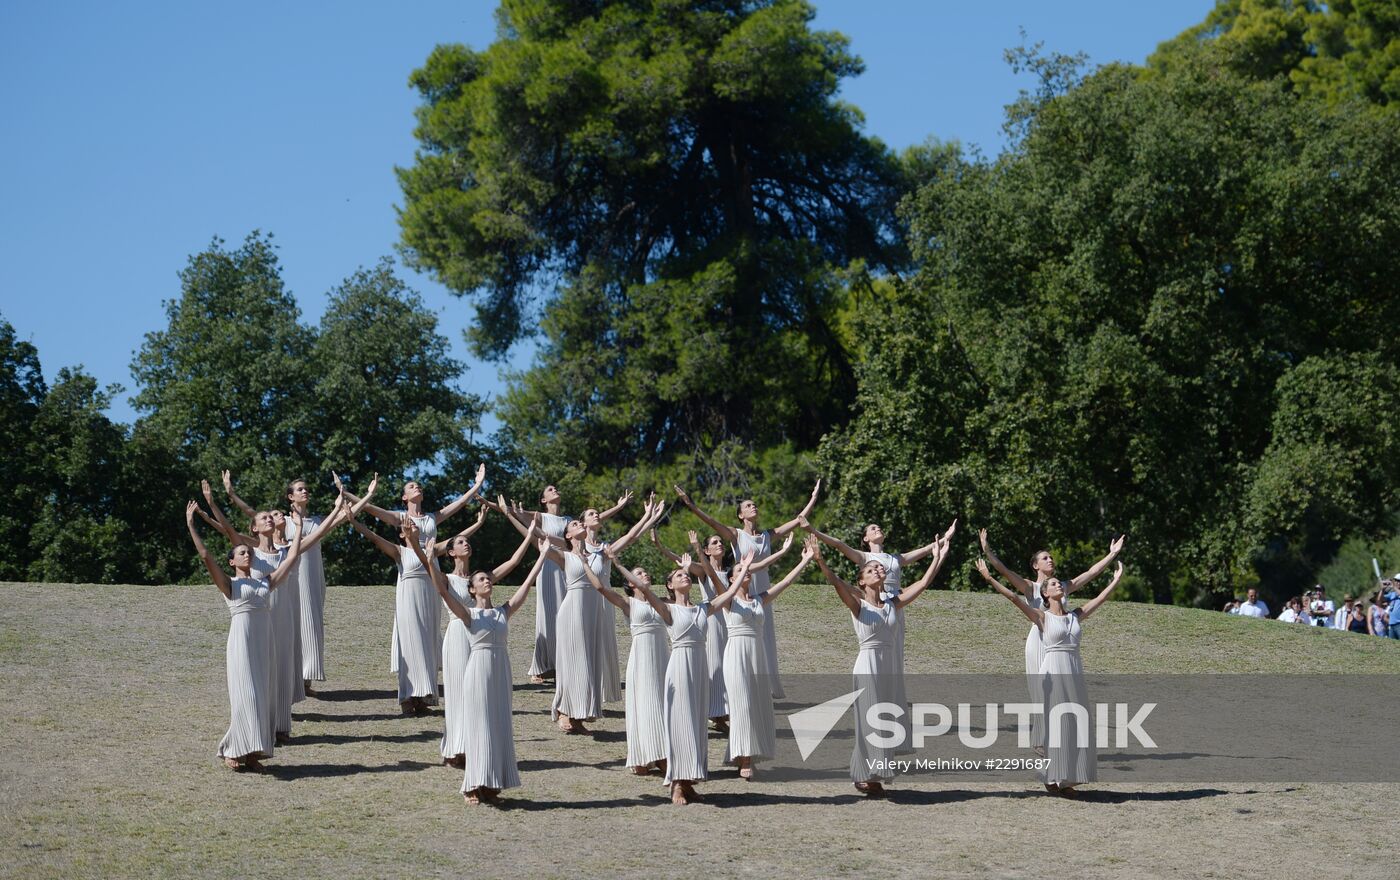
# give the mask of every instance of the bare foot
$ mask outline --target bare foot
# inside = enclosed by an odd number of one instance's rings
[[[530,678],[530,683],[537,685],[542,685],[546,683],[546,679],[539,675],[532,675]]]
[[[651,772],[651,766],[635,766],[631,768],[634,775],[641,776],[648,776]]]
[[[290,743],[291,738],[288,732],[277,731],[276,734],[275,741],[277,745],[286,745]]]
[[[1054,793],[1058,793],[1060,789],[1059,788],[1058,784],[1052,783],[1046,783],[1045,788],[1047,792]]]
[[[264,768],[257,757],[250,757],[246,759],[244,766],[246,770],[254,772],[261,772]]]
[[[242,769],[242,766],[236,758],[226,757],[222,759],[227,768],[234,771],[238,771]]]
[[[751,762],[745,759],[745,763],[740,766],[738,773],[739,777],[746,780],[752,780],[754,777],[754,769]]]
[[[692,782],[688,781],[680,781],[682,791],[689,802],[695,803],[702,802],[703,798],[699,794],[694,788]]]
[[[679,782],[673,782],[671,786],[671,796],[673,805],[688,805],[689,801],[685,793],[683,788]]]
[[[560,714],[556,721],[557,726],[565,733],[573,733],[573,722],[567,715]]]
[[[465,770],[465,754],[459,754],[453,756],[444,758],[443,764],[458,770]]]
[[[479,789],[474,789],[464,794],[464,798],[467,805],[474,806],[481,804],[478,794]]]
[[[886,793],[881,783],[877,781],[871,781],[869,782],[860,782],[854,783],[855,788],[864,794],[868,797],[881,797]]]
[[[494,804],[499,802],[499,790],[493,788],[481,787],[478,790],[478,795],[481,801],[487,803]]]
[[[726,718],[711,718],[712,729],[717,732],[726,733],[729,731],[729,726]]]
[[[1033,750],[1035,753],[1041,757],[1046,757],[1046,752],[1044,746],[1035,746]]]

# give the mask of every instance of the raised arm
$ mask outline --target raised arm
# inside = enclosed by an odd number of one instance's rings
[[[729,607],[744,581],[749,577],[749,570],[754,557],[754,551],[750,550],[740,560],[733,573],[728,589],[709,602],[712,614]],[[705,561],[706,568],[714,572],[707,559]]]
[[[621,609],[626,613],[631,612],[628,608],[626,598],[619,595],[602,582],[590,564],[585,560],[583,564],[586,576],[592,585],[601,595],[607,601]],[[624,566],[615,567],[635,586],[643,584],[633,573]]]
[[[516,568],[520,564],[529,548],[534,541],[535,524],[532,519],[531,525],[521,543],[511,557],[491,571],[493,582],[497,582]]]
[[[422,547],[418,539],[415,523],[413,533],[409,542],[411,548],[428,574],[435,588],[449,610],[461,620],[470,630],[472,619],[469,610],[448,587],[446,578],[434,559],[430,559]],[[352,518],[352,524],[359,521]]]
[[[486,470],[484,463],[478,465],[473,486],[460,496],[439,511],[436,516],[436,520],[440,524],[461,510],[471,499],[479,494],[484,481]]]
[[[253,537],[238,532],[232,525],[214,500],[211,488],[207,480],[201,480],[201,489],[204,497],[212,513],[212,519],[202,510],[198,510],[199,515],[209,524],[224,535],[233,544],[243,544],[256,548],[259,544]]]
[[[285,579],[292,569],[296,566],[303,547],[304,521],[299,514],[293,511],[291,517],[297,526],[296,531],[288,551],[279,564],[268,577],[269,588],[276,589]]]
[[[651,541],[663,556],[676,565],[680,565],[681,557],[667,548],[660,542],[657,530],[653,527],[649,530]],[[703,555],[699,550],[697,533],[691,529],[688,534],[695,559],[703,559]],[[686,570],[694,577],[706,577],[704,566],[699,562],[691,562]]]
[[[680,501],[698,517],[730,544],[737,544],[737,533],[736,529],[717,520],[699,508],[686,492],[677,484],[674,488]]]
[[[917,549],[897,555],[901,564],[916,562],[926,557],[942,542],[946,545],[950,543],[952,536],[956,529],[957,521],[956,518],[942,536]]]
[[[238,496],[234,490],[230,470],[226,469],[221,471],[222,482],[231,503],[247,516],[252,517],[255,512],[254,508]]]
[[[663,516],[665,509],[664,502],[649,500],[643,517],[625,535],[610,544],[608,551],[609,558],[614,558],[639,537],[642,532],[654,526]]]
[[[1043,625],[1043,612],[1039,609],[1031,607],[1022,596],[1006,587],[993,577],[988,569],[986,561],[979,558],[976,563],[977,570],[992,588],[1009,600],[1030,620],[1038,626]]]
[[[1067,594],[1090,582],[1101,574],[1116,558],[1122,550],[1125,540],[1125,535],[1121,535],[1112,542],[1108,554],[1096,563],[1088,570],[1072,579],[1066,586]]]
[[[508,619],[524,604],[532,586],[536,581],[542,569],[545,558],[545,551],[549,546],[547,540],[541,539],[537,542],[540,551],[539,556],[521,585],[505,604],[505,612]]]
[[[817,479],[808,502],[800,512],[791,520],[776,527],[772,532],[777,536],[782,537],[799,526],[800,521],[809,517],[814,509],[820,490],[821,480]]]
[[[858,615],[860,610],[860,598],[848,582],[831,570],[818,546],[815,548],[814,556],[823,575],[831,586],[836,590],[838,597],[853,615]]]
[[[470,538],[483,526],[489,508],[483,499],[476,521],[459,532],[443,540],[435,542],[433,546],[433,553],[435,557],[444,555],[450,547],[451,543],[458,537]]]
[[[756,560],[751,567],[751,571],[757,571],[766,569],[777,561],[787,553],[793,545],[794,539],[793,533],[789,533],[786,537],[783,544],[779,549],[760,560]]]
[[[863,564],[864,560],[863,554],[836,538],[818,530],[810,524],[804,515],[799,520],[799,526],[813,535],[822,543],[836,550],[849,560],[858,565]]]
[[[770,586],[768,590],[763,594],[765,604],[770,604],[789,586],[795,582],[800,574],[810,562],[816,553],[816,538],[810,538],[805,542],[801,557],[797,565],[779,582]]]
[[[1017,589],[1021,591],[1028,600],[1033,597],[1035,589],[1034,583],[1009,570],[990,548],[986,528],[979,530],[979,540],[982,551],[986,559],[996,571],[1009,580]]]
[[[192,500],[187,502],[186,515],[187,527],[197,554],[205,566],[211,577],[213,583],[226,598],[231,598],[231,582],[228,576],[216,563],[200,537],[194,522],[194,516],[198,508],[197,503]]]
[[[360,508],[367,511],[373,516],[383,522],[397,528],[400,524],[402,518],[399,513],[381,508],[373,504],[366,503]],[[365,500],[348,491],[344,486],[338,474],[332,472],[333,481],[338,491],[346,496],[353,505],[368,499],[368,492]]]
[[[624,509],[633,497],[633,492],[627,489],[622,496],[618,498],[616,504],[612,507],[599,513],[599,517],[600,521],[608,521],[614,517]]]
[[[940,537],[937,542],[937,547],[934,557],[924,575],[917,581],[899,592],[894,600],[896,607],[902,608],[910,604],[925,590],[929,587],[941,568],[948,554],[948,538]]]
[[[304,553],[318,544],[344,519],[346,501],[343,495],[338,495],[331,511],[313,531],[302,540],[302,552]]]
[[[358,517],[352,514],[349,520],[350,525],[359,533],[369,539],[374,546],[397,563],[401,559],[397,544],[392,543],[366,527],[359,521]],[[373,505],[367,505],[365,509],[369,509]],[[406,522],[413,522],[410,518]]]
[[[1121,580],[1124,571],[1122,563],[1119,561],[1109,583],[1103,591],[1080,607],[1078,611],[1081,621],[1096,611],[1109,597]]]

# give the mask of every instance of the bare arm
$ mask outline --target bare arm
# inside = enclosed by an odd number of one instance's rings
[[[435,542],[433,546],[433,556],[441,556],[445,554],[454,540],[459,537],[464,537],[469,539],[482,527],[489,508],[483,500],[476,522],[444,540]]]
[[[364,526],[357,517],[352,515],[349,521],[350,525],[359,533],[369,539],[374,546],[397,563],[400,559],[398,545],[390,542]],[[367,509],[373,505],[366,505]],[[409,518],[408,522],[413,521]]]
[[[810,525],[805,516],[800,518],[799,526],[813,535],[821,542],[835,549],[848,559],[857,565],[863,564],[864,560],[863,554],[836,538],[820,531]]]
[[[303,547],[304,522],[298,513],[292,512],[292,518],[297,526],[296,532],[287,553],[280,563],[268,577],[268,584],[271,589],[276,589],[285,579],[297,562]]]
[[[1081,621],[1096,611],[1109,597],[1121,580],[1124,570],[1120,561],[1116,567],[1109,584],[1096,596],[1088,601],[1078,609]]]
[[[679,565],[681,558],[662,544],[655,528],[651,528],[649,532],[652,543],[662,554],[666,558],[673,563]],[[701,563],[693,561],[686,570],[694,577],[705,577],[705,571]],[[689,534],[695,559],[702,559],[703,557],[698,548],[698,537],[692,529]]]
[[[661,519],[665,509],[665,502],[656,502],[654,506],[649,501],[645,516],[635,524],[632,529],[610,545],[607,552],[610,558],[614,558],[636,539],[643,531],[652,527]]]
[[[950,526],[941,537],[913,551],[896,555],[901,564],[916,562],[926,557],[942,542],[947,545],[956,529],[957,522],[956,518]]]
[[[446,578],[434,559],[429,558],[420,544],[416,530],[412,534],[409,543],[412,550],[428,573],[435,588],[449,610],[470,629],[472,621],[469,609],[449,590]],[[352,519],[352,523],[358,524],[358,520]]]
[[[1090,582],[1101,574],[1116,558],[1122,550],[1125,540],[1125,536],[1121,535],[1111,543],[1109,553],[1085,572],[1072,579],[1066,586],[1067,595],[1082,586]]]
[[[381,508],[373,504],[365,504],[362,509],[367,511],[373,516],[383,522],[398,528],[402,518],[399,513]],[[359,503],[362,499],[345,488],[338,474],[332,472],[333,481],[338,491],[346,496],[353,505]]]
[[[764,604],[770,604],[789,586],[796,581],[798,577],[815,555],[815,541],[813,537],[809,544],[805,544],[801,557],[797,565],[781,580],[777,583],[772,585],[764,594]]]
[[[787,553],[793,544],[793,534],[789,533],[785,539],[781,548],[777,551],[772,553],[760,560],[756,560],[751,567],[751,571],[756,571],[766,569]]]
[[[838,597],[848,609],[852,615],[858,615],[860,610],[859,597],[848,583],[829,568],[823,555],[818,548],[814,556],[823,575],[836,591]]]
[[[625,598],[619,595],[602,582],[590,564],[585,560],[583,564],[586,576],[592,585],[607,601],[621,609],[626,613],[630,612]],[[630,581],[636,586],[643,585],[643,582],[624,566],[618,566],[617,569]]]
[[[541,551],[534,564],[521,585],[506,603],[505,612],[509,619],[524,604],[531,588],[537,580],[542,569],[545,558],[544,550],[548,548],[548,543],[541,539],[538,543]]]
[[[1034,583],[1009,570],[989,547],[986,529],[980,529],[979,534],[979,539],[982,551],[987,560],[995,570],[1008,580],[1029,599],[1034,596],[1035,588]]]
[[[468,503],[479,494],[484,481],[486,470],[484,463],[478,465],[473,486],[460,496],[439,511],[436,516],[437,523],[441,523],[457,513]]]
[[[698,517],[730,544],[737,544],[737,533],[736,529],[717,520],[699,508],[685,491],[678,485],[674,487],[680,501]]]
[[[191,500],[187,503],[186,514],[187,526],[196,551],[211,577],[213,583],[226,598],[231,598],[231,582],[228,576],[217,564],[202,541],[194,523],[194,514],[198,509],[197,503]]]
[[[633,497],[633,492],[629,489],[619,498],[614,506],[599,513],[599,520],[605,522],[613,518],[624,509]]]
[[[532,521],[531,528],[527,530],[525,537],[513,555],[507,560],[496,567],[492,572],[493,582],[498,581],[510,573],[520,564],[533,541],[534,525]],[[542,560],[536,564],[542,565]]]
[[[817,479],[808,502],[800,512],[791,520],[776,527],[773,531],[776,536],[781,537],[798,527],[800,521],[810,516],[815,506],[821,486],[821,480]]]
[[[976,565],[979,572],[986,581],[998,592],[1014,604],[1030,621],[1038,626],[1043,626],[1043,612],[1039,609],[1031,607],[1022,596],[1006,587],[993,577],[987,567],[986,560],[978,559]]]
[[[734,572],[728,589],[723,593],[716,596],[710,603],[712,613],[728,608],[739,591],[740,587],[749,576],[749,570],[754,554],[751,550],[740,561]]]
[[[225,469],[221,471],[222,482],[231,503],[236,507],[245,515],[250,517],[254,515],[255,511],[253,507],[247,503],[237,495],[233,488],[230,470]]]
[[[941,568],[948,554],[948,545],[945,538],[939,538],[937,542],[938,547],[930,564],[924,575],[916,582],[900,591],[894,600],[896,607],[902,608],[910,604],[925,590],[929,587]]]

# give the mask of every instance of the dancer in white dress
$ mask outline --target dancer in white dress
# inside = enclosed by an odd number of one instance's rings
[[[879,703],[892,703],[903,707],[897,687],[900,678],[896,650],[897,612],[915,600],[932,582],[947,556],[948,536],[936,540],[932,559],[924,575],[916,582],[890,596],[885,593],[886,573],[882,564],[874,560],[862,564],[855,588],[831,571],[819,550],[815,555],[821,571],[851,613],[858,643],[858,652],[853,668],[853,688],[860,692],[855,704],[855,729],[850,771],[855,787],[868,796],[877,797],[884,793],[883,783],[894,777],[887,768],[892,767],[895,749],[875,747],[868,740],[868,711]],[[815,535],[811,540],[817,547]]]
[[[814,555],[815,538],[805,545],[800,561],[784,578],[761,593],[752,594],[754,578],[751,572],[736,567],[730,575],[731,590],[725,594],[729,598],[714,607],[724,611],[729,635],[724,661],[724,673],[730,713],[728,742],[725,761],[736,765],[740,777],[750,781],[754,775],[754,762],[774,757],[776,749],[776,729],[768,657],[763,645],[763,619],[770,613],[773,601],[795,581]],[[741,558],[740,566],[747,569],[754,559],[754,551],[750,551]]]
[[[295,539],[285,559],[264,578],[255,575],[253,570],[254,552],[248,544],[235,541],[227,557],[235,572],[232,579],[218,566],[199,536],[194,520],[199,505],[189,500],[186,510],[187,527],[196,551],[216,586],[224,596],[231,617],[226,646],[226,675],[230,709],[230,725],[219,746],[218,754],[231,770],[260,769],[260,759],[273,756],[275,741],[273,730],[272,672],[270,596],[284,580],[300,555],[300,538]]]
[[[528,675],[532,684],[542,684],[553,675],[555,667],[557,611],[564,595],[564,575],[561,568],[547,560],[536,587],[535,647]],[[528,521],[530,514],[539,513],[541,530],[554,537],[562,539],[564,527],[571,517],[562,514],[562,496],[556,486],[548,484],[540,495],[541,511],[527,511],[516,505],[516,514],[519,521]],[[615,506],[599,513],[599,522],[606,522],[620,512],[633,497],[629,490],[619,498]],[[610,617],[611,613],[604,605],[603,610]]]
[[[1075,797],[1074,787],[1080,783],[1097,781],[1093,710],[1089,703],[1079,651],[1082,623],[1107,600],[1120,581],[1123,573],[1122,562],[1118,563],[1110,582],[1102,592],[1071,613],[1065,608],[1066,585],[1052,576],[1040,585],[1041,607],[1033,607],[1019,594],[1003,585],[991,575],[985,560],[978,558],[977,570],[991,586],[1014,604],[1042,633],[1043,656],[1040,670],[1046,729],[1046,754],[1050,763],[1042,778],[1048,792]]]
[[[663,675],[660,715],[662,729],[665,781],[671,787],[672,803],[683,805],[700,799],[692,786],[708,776],[708,742],[705,722],[709,701],[707,693],[709,681],[706,647],[708,631],[721,606],[732,600],[737,588],[730,589],[698,606],[691,604],[691,556],[685,555],[677,559],[678,567],[667,576],[668,601],[663,603],[651,593],[649,577],[622,569],[623,576],[632,584],[632,604],[645,603],[666,627],[672,647]],[[596,576],[589,575],[594,587],[606,596],[613,595]],[[748,559],[745,566],[736,571],[736,583],[746,580]],[[632,677],[629,668],[628,689],[632,689]]]
[[[956,529],[956,518],[940,538],[907,553],[891,553],[884,550],[886,535],[878,523],[868,523],[862,531],[862,543],[868,549],[859,552],[838,539],[813,528],[804,518],[800,526],[812,533],[822,542],[832,547],[859,567],[875,562],[883,568],[885,578],[882,597],[895,596],[901,590],[901,574],[903,566],[924,559],[942,542],[947,543]],[[895,615],[894,646],[896,673],[893,685],[892,702],[905,707],[909,706],[905,678],[905,619],[903,607],[896,607]],[[909,716],[905,715],[904,720],[908,731]],[[906,745],[912,741],[906,737]]]
[[[293,704],[303,698],[300,652],[299,598],[297,579],[298,567],[290,572],[282,589],[269,595],[272,630],[272,691],[275,737],[280,745],[290,741]],[[302,552],[319,546],[320,541],[344,520],[346,498],[338,497],[330,516],[312,531],[305,524],[295,525],[298,517],[287,518],[278,511],[255,511],[252,517],[252,536],[238,533],[215,501],[209,481],[201,480],[201,489],[213,517],[204,517],[233,543],[243,543],[253,548],[255,570],[263,576],[277,567],[285,556],[289,544],[278,542],[280,535],[290,534],[288,523],[294,531],[309,532],[301,542]],[[240,507],[248,506],[235,496],[231,496]]]
[[[604,599],[628,615],[632,639],[626,671],[625,715],[627,752],[626,765],[637,775],[648,775],[653,767],[665,774],[667,749],[664,712],[664,695],[670,651],[667,642],[667,622],[639,593],[650,592],[651,577],[640,567],[630,571],[621,566],[620,571],[629,584],[624,587],[625,595],[620,595],[606,586],[590,567],[585,569],[585,574]]]
[[[441,644],[444,708],[444,734],[439,748],[445,765],[464,770],[468,750],[469,702],[466,692],[466,673],[470,652],[471,638],[465,623],[455,615],[451,615]],[[474,603],[470,583],[470,563],[473,553],[468,534],[464,532],[440,543],[453,564],[453,571],[446,575],[447,586],[460,602],[470,607]],[[534,540],[532,528],[526,527],[525,538],[510,558],[489,573],[494,583],[509,574],[520,564]],[[429,570],[431,576],[437,564],[435,560]]]
[[[606,583],[610,575],[611,561],[664,511],[664,505],[648,500],[642,519],[626,534],[611,544],[589,544],[587,523],[597,528],[598,510],[585,510],[583,521],[571,520],[566,524],[563,538],[548,537],[552,547],[547,557],[561,567],[565,574],[565,597],[560,606],[556,624],[555,691],[551,712],[559,727],[567,733],[587,733],[582,722],[599,718],[608,692],[609,650],[616,665],[615,637],[606,639],[598,622],[602,617],[596,606],[603,605],[609,608],[607,620],[611,621],[612,609],[591,586],[584,570],[585,566]]]
[[[722,733],[728,733],[728,707],[723,675],[723,657],[727,643],[727,626],[722,613],[711,616],[706,633],[706,648],[709,677],[709,702],[708,715],[715,730]],[[691,561],[686,570],[693,581],[699,581],[705,601],[710,601],[729,589],[727,567],[723,565],[726,551],[723,539],[715,533],[708,537],[703,548],[699,545],[697,532],[690,530],[688,536],[692,560],[708,560],[709,568],[705,568],[700,561]],[[751,565],[750,570],[761,570],[769,567],[787,553],[793,542],[793,534],[789,533],[780,550]],[[681,558],[661,543],[656,530],[651,529],[652,542],[664,556],[679,565]]]
[[[461,792],[469,806],[484,802],[495,803],[501,790],[521,786],[513,742],[512,685],[508,648],[508,621],[524,603],[532,585],[540,573],[548,540],[539,540],[540,555],[524,581],[508,601],[494,607],[491,602],[495,579],[490,572],[476,571],[469,576],[472,604],[461,602],[434,561],[428,559],[417,539],[408,542],[447,608],[467,629],[471,645],[464,680],[467,749]]]
[[[818,478],[807,503],[797,516],[769,531],[760,530],[758,526],[759,509],[752,499],[744,499],[738,504],[737,511],[740,524],[738,528],[726,525],[702,511],[679,485],[674,487],[680,500],[694,513],[731,544],[735,559],[753,550],[757,563],[772,554],[772,537],[784,537],[798,527],[799,520],[810,515],[815,506],[821,483]],[[779,674],[775,624],[771,614],[761,615],[762,640],[767,659],[773,698],[778,699],[785,697]],[[752,591],[755,595],[769,589],[769,574],[761,569],[751,575],[754,582]]]
[[[1038,551],[1031,556],[1031,567],[1036,576],[1033,581],[1022,577],[1008,569],[990,548],[986,529],[980,529],[979,540],[982,552],[992,567],[1021,592],[1027,604],[1034,609],[1043,609],[1039,590],[1045,580],[1055,575],[1055,564],[1052,554],[1045,550]],[[1027,635],[1024,648],[1024,660],[1028,691],[1032,704],[1041,704],[1043,684],[1040,671],[1043,659],[1041,626],[1032,625]],[[1117,557],[1123,548],[1125,536],[1120,536],[1111,543],[1109,553],[1080,575],[1062,584],[1066,597],[1101,574]],[[1038,754],[1045,755],[1045,738],[1044,715],[1037,713],[1032,716],[1031,744]]]

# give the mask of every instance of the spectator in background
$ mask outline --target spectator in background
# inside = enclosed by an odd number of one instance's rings
[[[1337,610],[1334,615],[1331,622],[1332,628],[1340,630],[1348,629],[1356,602],[1353,596],[1345,594],[1343,607]],[[1362,621],[1364,626],[1364,615]]]
[[[1369,613],[1370,634],[1386,638],[1388,627],[1388,616],[1387,601],[1384,596],[1384,590],[1380,590],[1374,597]]]
[[[1239,612],[1240,600],[1232,599],[1226,603],[1226,604],[1222,609],[1223,612],[1229,614],[1238,614]]]
[[[1396,581],[1390,581],[1390,589],[1386,596],[1388,603],[1388,637],[1394,639],[1400,639],[1400,595],[1396,589]]]
[[[1277,619],[1282,622],[1289,623],[1296,623],[1300,622],[1301,597],[1294,597],[1286,601],[1283,610],[1280,614]]]
[[[1313,619],[1312,624],[1327,627],[1332,625],[1332,619],[1336,612],[1335,604],[1326,597],[1325,586],[1318,584],[1313,592],[1312,597],[1307,610]]]
[[[1260,618],[1267,618],[1270,612],[1267,605],[1258,598],[1257,590],[1252,588],[1247,591],[1247,600],[1240,604],[1236,613],[1243,617]]]
[[[1357,602],[1350,608],[1350,615],[1346,623],[1345,628],[1351,632],[1364,634],[1368,633],[1367,617],[1361,602]]]

